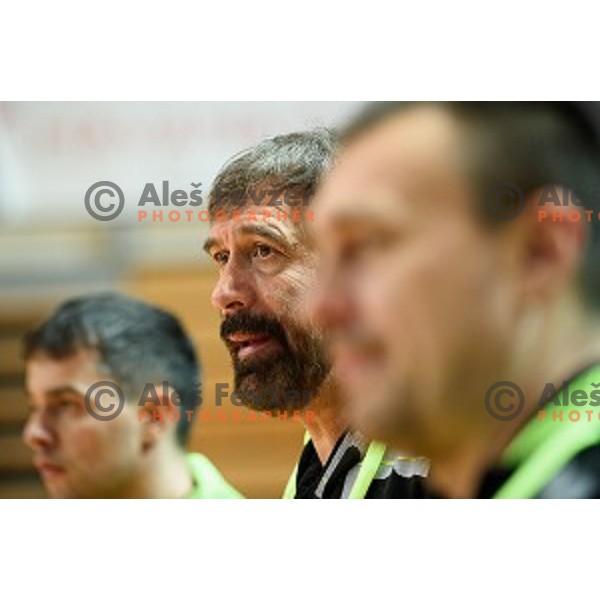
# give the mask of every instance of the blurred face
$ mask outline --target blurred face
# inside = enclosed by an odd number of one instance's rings
[[[34,462],[50,495],[56,498],[102,498],[119,497],[132,479],[139,464],[141,453],[141,425],[138,421],[134,403],[126,402],[122,413],[113,420],[101,421],[91,416],[85,407],[84,399],[86,392],[92,384],[108,378],[99,374],[96,369],[96,356],[91,352],[82,350],[70,357],[58,360],[41,356],[30,359],[26,367],[26,388],[30,404],[30,414],[24,430],[24,441],[32,449]],[[106,406],[110,401],[107,397],[100,401]]]
[[[212,303],[221,313],[222,321],[220,334],[232,357],[234,372],[235,395],[248,407],[256,410],[279,408],[302,408],[314,397],[330,370],[324,355],[321,335],[308,316],[304,298],[313,285],[316,269],[314,252],[308,247],[301,224],[294,222],[290,208],[276,209],[262,206],[239,209],[239,218],[213,223],[205,248],[219,269],[219,279],[212,295]],[[301,210],[300,220],[307,218]],[[247,218],[251,212],[256,219]]]
[[[460,131],[449,115],[434,108],[420,107],[391,118],[361,135],[348,147],[315,199],[315,238],[321,257],[319,292],[313,306],[315,319],[325,328],[330,339],[336,375],[351,401],[353,420],[368,435],[419,449],[413,442],[441,434],[439,430],[452,422],[453,428],[482,414],[484,393],[503,359],[513,322],[513,274],[515,262],[507,232],[492,233],[479,222],[460,152]]]

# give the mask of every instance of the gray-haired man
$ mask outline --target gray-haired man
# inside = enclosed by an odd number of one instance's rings
[[[307,235],[305,224],[312,219],[311,200],[320,181],[335,157],[336,137],[326,129],[279,136],[266,140],[234,157],[218,174],[210,194],[211,233],[204,247],[219,268],[219,279],[212,296],[213,303],[222,315],[221,336],[231,353],[235,379],[235,395],[250,408],[257,410],[310,408],[311,418],[304,420],[309,438],[285,493],[285,497],[308,498],[372,498],[417,496],[428,466],[426,461],[398,457],[376,442],[370,442],[357,432],[349,430],[343,404],[334,380],[332,367],[325,353],[323,335],[308,316],[308,302],[314,286],[318,258]]]

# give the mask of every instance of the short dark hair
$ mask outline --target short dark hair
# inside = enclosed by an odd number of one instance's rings
[[[83,348],[98,351],[101,363],[130,396],[140,394],[146,384],[167,381],[179,396],[181,416],[177,426],[177,439],[181,446],[185,446],[189,432],[191,419],[183,418],[185,410],[193,410],[199,403],[200,367],[193,344],[177,318],[169,312],[125,295],[116,293],[101,293],[79,297],[66,301],[44,322],[24,337],[24,357],[26,361],[40,354],[55,359],[67,358]]]
[[[563,185],[573,191],[584,205],[585,209],[595,211],[590,226],[590,244],[580,272],[581,288],[589,305],[600,309],[600,223],[597,216],[600,206],[600,102],[374,102],[369,104],[341,133],[341,144],[347,144],[366,131],[401,111],[425,105],[439,106],[448,111],[465,130],[464,152],[482,214],[492,226],[501,222],[484,209],[486,193],[499,182],[512,182],[526,195],[549,184]]]
[[[318,185],[332,163],[335,153],[337,144],[335,131],[328,129],[321,128],[308,131],[285,134],[264,140],[254,146],[239,153],[227,162],[215,178],[209,196],[209,212],[212,219],[218,210],[227,210],[233,207],[240,208],[240,202],[255,188],[260,185],[268,185],[270,189],[279,192],[290,190],[295,192],[308,203],[314,195]]]

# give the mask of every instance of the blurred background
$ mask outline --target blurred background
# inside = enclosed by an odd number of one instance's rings
[[[219,317],[208,300],[217,274],[201,250],[209,225],[198,220],[173,222],[168,219],[165,206],[163,222],[138,221],[138,201],[146,184],[151,182],[162,197],[162,181],[168,181],[170,192],[178,188],[188,193],[199,183],[205,199],[216,172],[232,155],[268,136],[309,128],[338,125],[357,110],[358,102],[169,102],[13,102],[0,104],[0,498],[34,498],[46,496],[32,464],[30,453],[20,439],[27,410],[23,389],[23,368],[20,345],[22,334],[70,296],[105,290],[121,290],[177,313],[196,342],[203,364],[203,407],[213,413],[215,382],[231,382],[230,358],[218,336]],[[204,452],[234,486],[250,498],[279,497],[302,448],[302,428],[299,423],[278,421],[242,422],[212,420],[194,425],[189,449]],[[125,209],[115,220],[104,222],[93,219],[83,206],[87,188],[99,181],[113,181],[124,191]],[[223,405],[218,411],[233,410]]]

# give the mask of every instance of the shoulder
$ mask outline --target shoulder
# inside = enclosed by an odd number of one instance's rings
[[[205,455],[198,453],[191,453],[187,455],[187,461],[194,479],[194,489],[192,493],[189,497],[196,499],[237,499],[242,498],[242,495],[230,485],[212,462]]]

